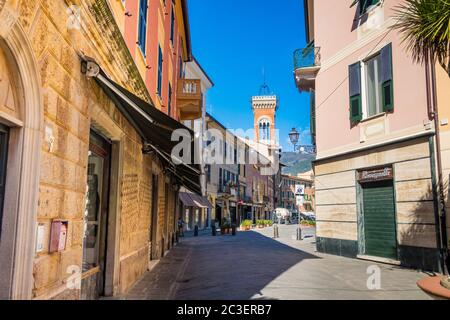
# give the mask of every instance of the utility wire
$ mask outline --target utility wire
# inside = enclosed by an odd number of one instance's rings
[[[316,108],[316,113],[320,108],[320,107],[326,103],[337,91],[348,79],[350,77],[347,75],[338,85]],[[373,52],[384,39],[390,34],[393,29],[393,27],[391,27],[376,44],[370,51],[362,60],[366,60]],[[396,25],[399,23],[397,22],[395,25]]]

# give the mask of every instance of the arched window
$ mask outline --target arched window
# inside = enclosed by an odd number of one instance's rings
[[[270,119],[266,118],[263,118],[259,120],[259,126],[258,124],[259,130],[259,140],[262,141],[266,141],[271,140],[271,123]]]

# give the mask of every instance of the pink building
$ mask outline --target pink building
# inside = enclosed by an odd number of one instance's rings
[[[435,165],[434,126],[429,116],[428,93],[425,67],[414,63],[406,51],[399,34],[390,28],[395,24],[394,7],[404,2],[400,0],[359,0],[352,7],[350,1],[304,0],[308,45],[294,53],[296,84],[300,91],[311,93],[311,128],[318,152],[314,168],[315,172],[317,231],[317,247],[319,251],[351,257],[369,259],[430,270],[441,271],[442,244],[437,240],[439,229],[437,215],[435,174],[432,169]]]
[[[138,68],[140,75],[144,80],[154,106],[177,120],[193,120],[201,118],[203,102],[200,79],[185,79],[185,63],[192,60],[190,30],[187,1],[183,0],[178,1],[170,0],[159,1],[141,0],[126,1],[122,0],[108,0],[130,53]]]

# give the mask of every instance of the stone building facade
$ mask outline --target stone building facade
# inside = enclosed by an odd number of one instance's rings
[[[0,83],[0,123],[4,164],[0,172],[3,197],[0,251],[0,267],[4,272],[0,280],[0,297],[6,299],[77,299],[116,295],[125,292],[147,270],[150,259],[159,259],[175,243],[176,200],[179,187],[156,152],[146,156],[142,138],[132,123],[120,112],[115,103],[95,81],[81,73],[81,56],[93,57],[111,79],[150,105],[151,99],[106,1],[43,1],[3,0],[0,4]],[[106,187],[108,193],[91,193],[87,187],[94,177]],[[90,194],[96,199],[98,220],[86,221],[90,206]],[[99,248],[99,257],[91,258],[95,248]],[[101,159],[102,145],[107,152]],[[94,233],[87,232],[93,226]]]

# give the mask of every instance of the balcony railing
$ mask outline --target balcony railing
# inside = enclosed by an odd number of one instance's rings
[[[311,45],[305,48],[299,49],[297,49],[294,53],[294,69],[297,70],[297,69],[306,68],[319,67],[321,62],[320,49],[320,47],[315,47]]]
[[[295,81],[297,86],[300,91],[313,91],[315,88],[315,79],[320,68],[321,61],[320,48],[314,46],[314,43],[312,43],[305,48],[299,49],[294,52],[294,65]]]
[[[201,118],[202,115],[203,99],[201,88],[201,80],[197,79],[181,79],[178,81],[177,98],[177,106],[180,113],[180,120],[193,120]]]

